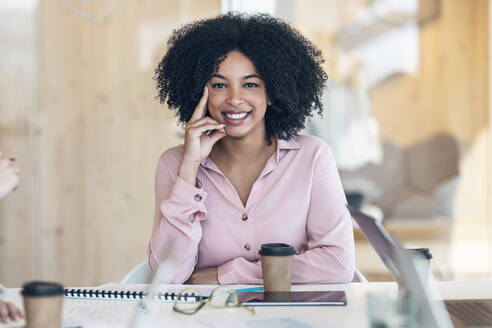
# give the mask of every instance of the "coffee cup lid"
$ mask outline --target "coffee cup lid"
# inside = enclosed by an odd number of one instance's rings
[[[64,294],[64,289],[62,285],[54,282],[34,281],[30,281],[32,282],[25,283],[21,292],[22,296],[31,296],[35,297],[50,296],[58,296]]]
[[[260,255],[271,256],[288,256],[296,254],[296,253],[295,249],[291,246],[287,244],[283,243],[270,243],[266,244],[262,244],[259,253]]]

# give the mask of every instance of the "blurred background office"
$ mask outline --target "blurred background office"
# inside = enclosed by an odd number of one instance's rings
[[[154,200],[153,181],[157,159],[164,150],[182,142],[182,130],[175,122],[174,114],[155,99],[154,68],[165,52],[167,39],[175,27],[193,20],[231,11],[260,11],[284,18],[319,46],[325,57],[329,80],[324,97],[325,111],[323,117],[313,117],[306,126],[305,132],[323,137],[333,149],[349,201],[377,217],[409,246],[430,248],[433,255],[432,268],[438,279],[492,278],[491,160],[489,122],[490,104],[489,63],[491,3],[487,0],[266,0],[259,1],[199,0],[1,0],[0,5],[0,149],[6,156],[15,157],[22,171],[20,188],[0,201],[0,280],[5,286],[16,287],[33,278],[59,281],[72,286],[96,285],[119,280],[134,266],[144,260],[153,222]],[[370,281],[390,280],[388,273],[361,233],[355,228],[357,265]]]

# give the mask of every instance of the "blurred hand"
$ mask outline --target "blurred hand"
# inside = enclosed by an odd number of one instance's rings
[[[19,177],[20,169],[13,164],[14,160],[7,158],[0,152],[0,198],[2,198],[12,191],[18,186],[19,182]]]
[[[0,300],[0,321],[5,324],[9,322],[9,319],[13,321],[15,321],[23,317],[22,313],[21,312],[14,304]]]
[[[190,277],[185,283],[186,284],[213,284],[217,285],[220,284],[218,280],[218,268],[216,267],[208,267],[206,268],[198,269],[194,271]]]

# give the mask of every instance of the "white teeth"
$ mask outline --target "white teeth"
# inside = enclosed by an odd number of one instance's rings
[[[233,119],[240,119],[244,118],[247,114],[248,113],[231,114],[227,114],[226,112],[226,117]]]

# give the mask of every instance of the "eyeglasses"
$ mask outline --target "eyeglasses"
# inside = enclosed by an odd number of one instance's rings
[[[173,310],[180,313],[190,315],[194,314],[207,305],[208,305],[214,308],[243,308],[255,315],[254,308],[245,306],[239,303],[237,293],[231,286],[220,286],[212,290],[210,296],[202,296],[199,290],[192,288],[185,289],[179,292],[174,303]],[[193,295],[190,302],[190,295]]]

